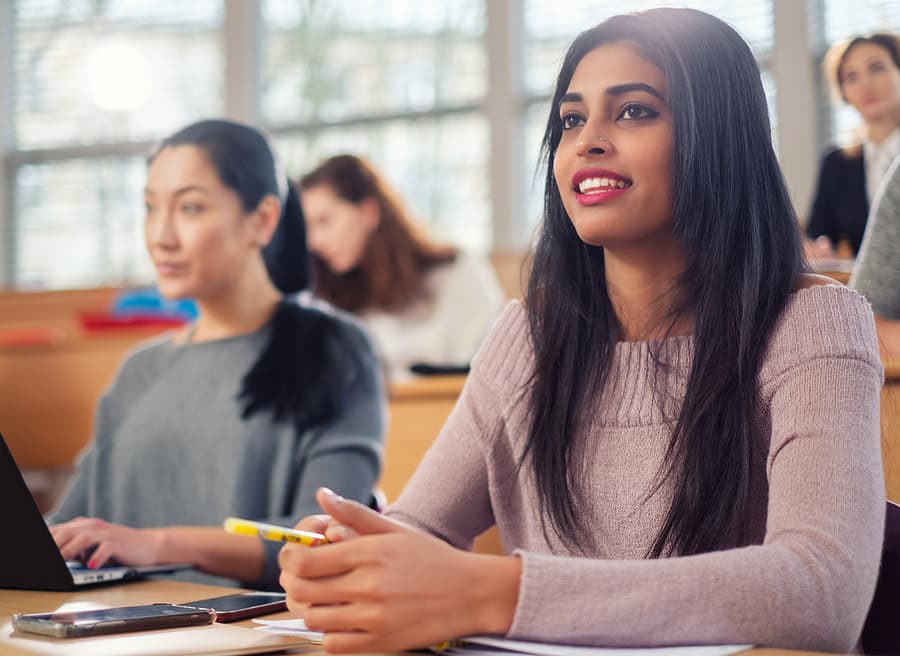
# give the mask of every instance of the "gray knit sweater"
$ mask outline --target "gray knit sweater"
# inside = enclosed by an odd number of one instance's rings
[[[342,413],[334,421],[298,433],[290,420],[276,422],[269,411],[260,411],[244,421],[237,397],[243,378],[267,343],[270,326],[248,335],[180,346],[167,337],[140,348],[127,359],[98,407],[94,440],[82,456],[67,494],[50,519],[51,524],[84,515],[139,528],[178,525],[218,526],[230,515],[292,526],[305,516],[320,511],[313,495],[318,486],[328,485],[346,497],[368,501],[379,474],[385,418],[383,397],[372,350],[360,329],[346,321],[339,321],[339,342],[358,364],[356,376],[345,377]],[[277,586],[279,543],[265,542],[266,560],[263,578],[246,584],[271,588]],[[186,578],[219,583],[235,583],[194,573]]]
[[[660,403],[653,392],[657,374],[669,371],[668,391],[682,399],[694,349],[693,337],[671,337],[665,352],[670,368],[659,370],[656,350],[644,342],[617,342],[611,358],[608,383],[584,424],[585,458],[578,480],[583,492],[577,504],[593,541],[586,558],[552,535],[543,534],[536,482],[529,468],[518,468],[529,426],[529,378],[535,362],[525,310],[519,303],[508,306],[477,355],[458,404],[390,513],[463,549],[492,524],[497,524],[506,550],[522,558],[522,572],[511,638],[600,645],[635,646],[742,643],[844,653],[855,646],[874,591],[883,537],[885,502],[879,435],[879,393],[883,377],[871,311],[864,297],[841,286],[819,286],[794,292],[771,336],[758,378],[759,410],[753,425],[750,544],[735,549],[724,537],[720,550],[684,557],[644,559],[665,518],[672,495],[672,480],[655,489],[680,404]]]
[[[873,203],[864,238],[850,285],[865,295],[877,313],[889,319],[900,320],[900,158],[897,158],[886,174],[880,190]]]

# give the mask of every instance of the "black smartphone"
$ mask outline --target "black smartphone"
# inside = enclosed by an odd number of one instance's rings
[[[217,618],[215,612],[208,609],[166,603],[70,612],[58,612],[38,614],[14,614],[12,620],[13,627],[18,631],[42,634],[62,638],[89,636],[112,633],[138,631],[210,624]]]
[[[246,592],[186,602],[181,605],[214,610],[217,622],[231,622],[286,610],[287,606],[284,593],[270,592]]]

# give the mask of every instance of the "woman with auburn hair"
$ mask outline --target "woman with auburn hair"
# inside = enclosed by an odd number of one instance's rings
[[[369,331],[392,379],[403,378],[415,363],[465,369],[502,307],[504,295],[489,264],[481,258],[459,252],[456,248],[431,241],[409,217],[396,193],[367,161],[352,155],[337,155],[326,160],[299,180],[313,266],[314,294],[341,309],[359,315]]]
[[[283,548],[279,561],[290,608],[323,635],[328,652],[379,652],[423,646],[482,632],[527,640],[613,646],[743,644],[846,653],[857,644],[875,588],[884,533],[885,503],[880,451],[879,396],[883,376],[870,306],[859,293],[805,272],[798,226],[772,144],[763,83],[752,51],[734,29],[713,16],[689,9],[658,9],[609,19],[579,35],[566,53],[552,100],[543,143],[547,174],[542,225],[525,303],[509,304],[478,353],[456,408],[397,502],[381,515],[324,489],[317,496],[326,515],[307,517],[299,527],[324,532],[334,544],[322,549]],[[508,555],[471,554],[473,539],[496,524]]]
[[[833,46],[826,55],[824,63],[825,75],[836,97],[852,106],[863,120],[860,129],[861,141],[849,147],[831,150],[823,159],[816,193],[808,220],[806,249],[809,256],[815,258],[833,257],[839,241],[846,238],[854,256],[858,253],[865,231],[869,210],[886,172],[895,158],[900,155],[900,38],[892,34],[877,33],[866,36],[858,36]]]

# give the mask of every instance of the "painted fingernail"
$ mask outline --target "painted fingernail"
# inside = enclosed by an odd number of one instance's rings
[[[321,487],[320,489],[332,502],[336,504],[340,503],[345,500],[340,496],[330,489],[326,487]]]
[[[99,565],[96,559],[91,559],[87,564],[88,568],[91,569],[97,569]]]

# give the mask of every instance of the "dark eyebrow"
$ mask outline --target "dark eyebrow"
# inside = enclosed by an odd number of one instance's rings
[[[624,84],[616,85],[609,87],[604,91],[606,95],[616,96],[635,91],[642,91],[654,96],[665,103],[664,97],[653,87],[645,83],[626,83]]]
[[[605,88],[604,94],[608,96],[617,96],[636,91],[641,91],[649,94],[665,102],[665,98],[656,89],[650,85],[645,83],[624,83]],[[576,92],[564,94],[560,100],[560,104],[571,102],[583,102],[583,94]]]
[[[583,102],[583,97],[581,93],[565,93],[561,98],[559,102],[561,104],[569,102]]]
[[[175,197],[192,191],[196,191],[204,193],[209,193],[208,189],[200,185],[191,185],[177,189],[174,193]],[[153,191],[149,188],[145,188],[144,193],[146,195],[155,195]]]
[[[209,193],[209,189],[206,188],[200,185],[190,185],[178,189],[174,192],[176,196],[184,194],[192,191],[196,191],[204,193]]]

